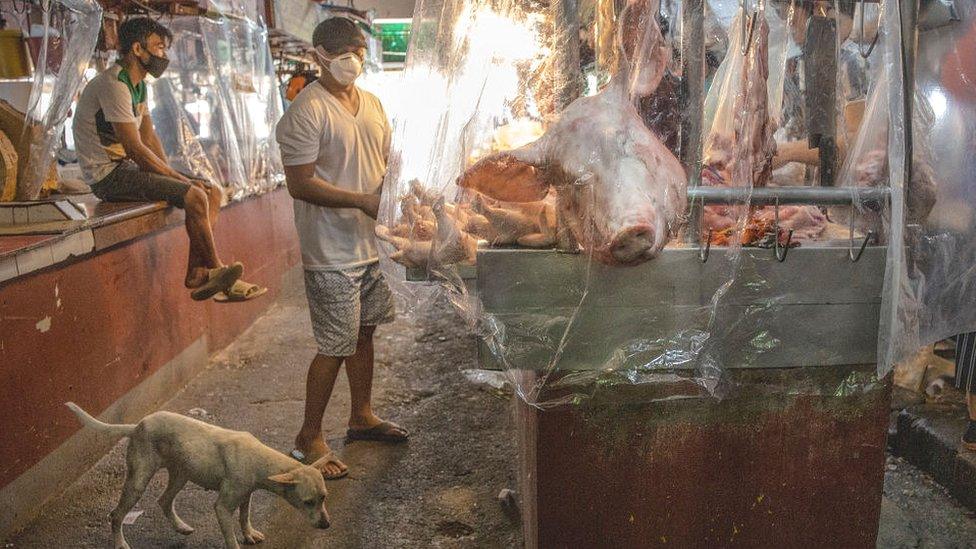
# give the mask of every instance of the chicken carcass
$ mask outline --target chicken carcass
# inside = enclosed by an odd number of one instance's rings
[[[686,174],[677,159],[643,123],[632,98],[650,95],[660,83],[670,57],[670,46],[665,42],[656,19],[658,0],[632,0],[623,10],[617,41],[625,62],[606,88],[597,95],[578,99],[566,107],[542,137],[527,146],[486,157],[467,170],[458,180],[459,185],[505,202],[531,202],[543,200],[551,189],[555,189],[560,220],[582,246],[602,262],[612,265],[635,265],[654,258],[677,231],[685,208]]]
[[[437,227],[432,239],[422,240],[415,235],[401,236],[396,229],[392,230],[384,225],[377,225],[376,234],[379,238],[393,245],[396,250],[391,254],[390,258],[407,267],[425,268],[460,263],[470,263],[474,261],[478,242],[458,226],[458,222],[449,212],[450,208],[441,196],[430,207]]]

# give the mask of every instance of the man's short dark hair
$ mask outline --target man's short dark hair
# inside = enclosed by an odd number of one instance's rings
[[[356,23],[345,17],[333,17],[319,23],[313,31],[312,42],[314,47],[322,46],[328,52],[335,53],[351,46],[358,48],[366,48],[366,40]]]
[[[118,51],[121,56],[129,53],[135,43],[140,43],[145,46],[147,38],[154,33],[170,43],[173,37],[171,31],[157,21],[146,17],[130,18],[122,23],[118,30]]]

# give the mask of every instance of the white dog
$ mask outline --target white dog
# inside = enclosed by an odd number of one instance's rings
[[[95,419],[75,404],[68,401],[67,406],[89,427],[130,439],[127,452],[127,474],[120,501],[111,514],[112,529],[115,549],[128,549],[122,530],[123,519],[141,497],[155,473],[161,468],[166,468],[169,476],[168,485],[158,501],[164,513],[179,533],[189,535],[194,529],[180,519],[174,508],[175,495],[190,481],[206,489],[220,492],[213,507],[228,549],[239,549],[233,520],[234,509],[239,507],[239,517],[245,543],[256,544],[264,540],[264,535],[252,527],[249,512],[250,496],[254,490],[263,489],[283,497],[289,504],[303,512],[317,528],[328,528],[330,524],[325,502],[327,492],[322,473],[313,465],[305,465],[264,445],[249,433],[228,430],[171,412],[156,412],[145,417],[138,424],[110,425]]]

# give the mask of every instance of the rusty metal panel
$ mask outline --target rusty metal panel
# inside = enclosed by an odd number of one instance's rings
[[[739,390],[726,399],[698,398],[660,400],[662,387],[619,386],[595,389],[593,397],[579,404],[541,410],[514,398],[520,442],[520,489],[523,495],[523,520],[527,547],[821,547],[874,548],[878,529],[890,390],[890,382],[865,383],[853,391],[830,393],[825,389],[854,378],[869,379],[875,366],[780,370],[738,370]]]

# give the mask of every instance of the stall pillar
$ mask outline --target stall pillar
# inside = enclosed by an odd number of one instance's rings
[[[539,408],[515,398],[520,451],[519,475],[526,546],[531,548],[640,547],[874,547],[879,524],[891,380],[876,381],[872,366],[739,370],[729,374],[728,395],[721,399],[697,394],[690,386],[612,385],[573,391],[592,395],[575,403]],[[565,400],[568,392],[542,389],[538,402]],[[533,373],[523,373],[523,382],[532,383]],[[693,398],[667,399],[684,394]]]

